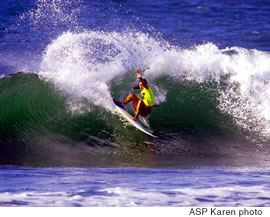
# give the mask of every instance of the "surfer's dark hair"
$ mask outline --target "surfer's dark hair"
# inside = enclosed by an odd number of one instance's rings
[[[147,84],[147,80],[146,79],[142,79],[145,84]]]

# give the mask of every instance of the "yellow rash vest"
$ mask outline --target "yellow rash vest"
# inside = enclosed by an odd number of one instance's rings
[[[152,90],[149,86],[147,90],[147,88],[142,89],[140,94],[145,105],[149,106],[153,106],[154,104],[154,95]]]

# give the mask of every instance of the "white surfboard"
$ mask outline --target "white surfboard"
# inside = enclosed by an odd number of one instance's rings
[[[140,130],[146,134],[155,138],[158,138],[158,136],[153,135],[149,130],[144,128],[138,121],[134,121],[132,116],[127,112],[123,106],[118,103],[113,99],[113,102],[118,112],[126,119],[135,127]]]

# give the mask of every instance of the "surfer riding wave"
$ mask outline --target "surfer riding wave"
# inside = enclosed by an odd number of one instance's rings
[[[141,99],[135,94],[134,93],[130,93],[125,99],[123,102],[126,106],[131,100],[134,108],[134,109],[136,112],[135,116],[133,118],[134,121],[138,121],[137,120],[140,114],[142,116],[147,116],[151,114],[153,105],[154,105],[154,96],[153,92],[151,88],[148,84],[146,79],[143,79],[141,74],[140,71],[136,71],[136,76],[139,80],[139,85],[132,88],[135,89],[139,89],[141,90],[140,97],[141,95]]]

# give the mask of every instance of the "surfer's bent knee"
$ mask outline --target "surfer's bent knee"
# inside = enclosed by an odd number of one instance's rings
[[[130,93],[129,96],[130,97],[132,98],[137,97],[134,93]]]

